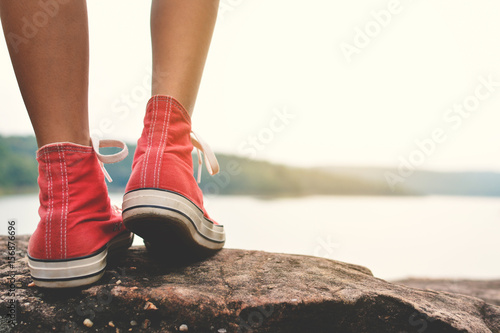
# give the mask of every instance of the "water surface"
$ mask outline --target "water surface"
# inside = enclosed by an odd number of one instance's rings
[[[500,198],[462,197],[393,197],[321,196],[266,200],[242,196],[220,196],[206,198],[207,209],[214,219],[225,225],[227,234],[226,247],[320,256],[367,266],[376,276],[386,279],[393,279],[411,276],[423,277],[470,278],[492,279],[500,277]],[[34,231],[38,222],[38,195],[33,195],[0,197],[0,234],[7,234],[7,220],[15,217],[18,221],[18,234],[29,234]],[[112,201],[120,205],[121,195],[112,193]],[[142,240],[136,236],[135,245],[142,245]]]

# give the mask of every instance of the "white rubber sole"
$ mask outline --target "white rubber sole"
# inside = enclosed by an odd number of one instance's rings
[[[122,208],[124,226],[144,239],[146,243],[155,248],[163,248],[170,243],[185,246],[199,253],[206,253],[219,250],[225,245],[225,234],[223,225],[217,225],[204,217],[202,210],[187,198],[177,193],[166,190],[156,189],[137,189],[125,194]]]
[[[133,234],[127,232],[119,235],[113,239],[105,246],[93,254],[84,257],[56,260],[45,260],[32,258],[28,254],[28,264],[32,278],[36,286],[47,288],[66,288],[84,286],[96,282],[101,278],[105,271],[108,256],[125,250],[132,244],[133,238]]]

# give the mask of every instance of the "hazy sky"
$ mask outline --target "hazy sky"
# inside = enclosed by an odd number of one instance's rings
[[[421,168],[444,169],[486,169],[500,171],[500,19],[500,1],[431,0],[372,1],[220,0],[224,10],[218,21],[193,121],[194,128],[215,150],[298,165],[374,165],[397,166],[404,158]],[[145,104],[148,98],[150,50],[148,1],[108,0],[88,2],[91,33],[91,71],[90,84],[91,128],[104,133],[106,137],[135,141],[140,135]],[[0,43],[0,68],[1,134],[29,134],[31,128],[11,67],[5,43]],[[105,131],[110,121],[114,128]]]

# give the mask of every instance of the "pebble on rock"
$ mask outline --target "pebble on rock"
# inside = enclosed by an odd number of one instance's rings
[[[115,326],[113,322],[114,321],[111,321],[107,324],[111,327],[114,328]]]
[[[88,318],[84,320],[83,323],[86,327],[91,327],[93,326],[93,322],[89,319]]]
[[[179,331],[183,332],[187,332],[188,330],[188,326],[186,324],[182,324],[179,328]]]
[[[136,326],[137,324],[138,323],[134,320],[133,319],[130,323],[131,326]]]
[[[144,307],[144,310],[158,310],[158,308],[151,302],[147,301]]]

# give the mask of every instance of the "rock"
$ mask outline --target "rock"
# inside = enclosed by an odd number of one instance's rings
[[[148,323],[133,327],[134,332],[176,332],[182,324],[189,324],[189,332],[216,332],[223,327],[228,332],[371,332],[408,332],[442,333],[455,332],[500,332],[500,307],[479,298],[443,291],[423,290],[403,285],[403,281],[392,283],[374,277],[367,268],[337,261],[313,257],[242,250],[225,249],[208,259],[182,267],[163,262],[149,256],[143,246],[130,249],[125,257],[111,262],[104,276],[97,284],[84,288],[50,290],[27,286],[31,283],[26,260],[19,256],[12,271],[7,262],[0,266],[0,277],[4,286],[10,285],[10,273],[14,274],[14,284],[21,282],[21,287],[16,288],[14,298],[8,296],[8,288],[1,288],[0,311],[0,332],[9,331],[5,316],[11,299],[15,300],[18,325],[11,332],[46,332],[55,327],[57,332],[88,332],[82,321],[87,318],[93,322],[92,329],[100,332],[129,331],[132,318],[137,323]],[[17,245],[20,255],[26,252],[27,237],[19,236]],[[148,301],[154,304],[157,310],[144,310]],[[475,296],[490,295],[470,287]],[[6,239],[4,235],[0,239],[1,249],[6,249]],[[115,329],[107,325],[111,319]]]
[[[500,280],[471,280],[449,279],[405,279],[407,280],[394,281],[394,283],[401,284],[415,288],[429,290],[442,291],[466,295],[473,296],[482,299],[488,303],[500,306]]]
[[[180,324],[179,331],[183,332],[187,332],[188,330],[188,326],[186,324],[182,324],[181,326]]]

